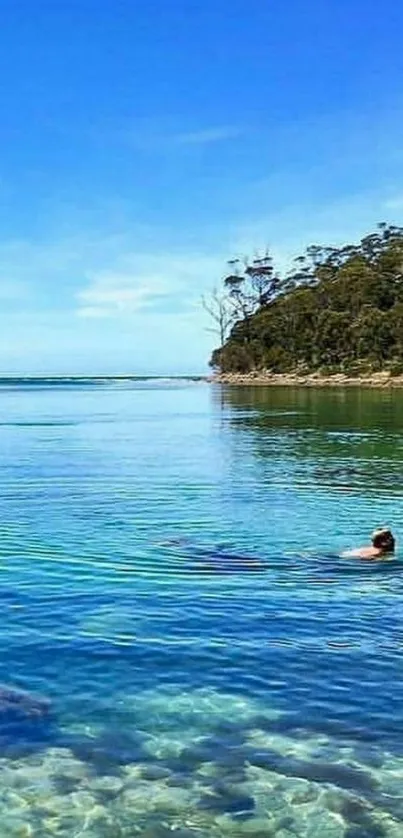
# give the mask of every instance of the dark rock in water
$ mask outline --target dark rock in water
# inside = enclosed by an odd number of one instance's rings
[[[344,834],[344,838],[383,838],[388,834],[383,826],[379,824],[372,823],[368,825],[353,825],[348,827]]]
[[[66,737],[59,743],[71,749],[75,757],[90,764],[95,772],[101,775],[119,772],[121,766],[126,764],[145,761],[146,757],[142,747],[142,743],[138,737],[129,734],[120,730],[108,730],[96,738],[80,737]]]
[[[20,689],[3,685],[0,685],[0,724],[4,717],[11,717],[28,719],[40,719],[49,714],[51,706],[50,700],[44,697],[36,696]]]
[[[32,731],[28,728],[19,726],[19,728],[13,727],[7,731],[7,735],[0,736],[0,756],[11,760],[24,759],[31,757],[51,745],[55,744],[54,734],[52,730],[39,732],[35,730],[35,735],[32,735]]]
[[[235,747],[228,745],[226,740],[219,737],[208,737],[193,745],[183,749],[177,757],[169,758],[163,762],[174,774],[192,774],[198,770],[204,763],[214,763],[218,768],[224,772],[235,772],[244,768],[247,759],[249,751],[245,746]]]
[[[199,838],[200,834],[198,830],[189,829],[180,827],[171,829],[170,827],[162,824],[151,824],[138,834],[140,838]]]
[[[285,758],[277,752],[273,750],[253,750],[251,749],[247,755],[247,759],[252,765],[279,773],[283,774],[287,774],[285,767]]]
[[[384,838],[387,834],[387,832],[381,823],[377,823],[369,818],[361,823],[353,823],[348,826],[344,834],[346,838]]]
[[[200,836],[200,832],[184,827],[179,827],[170,830],[170,836],[174,838],[197,838]]]
[[[76,791],[80,784],[80,781],[76,778],[63,775],[52,775],[52,784],[56,792],[62,796],[71,794],[72,792]]]
[[[205,738],[194,748],[190,749],[193,754],[203,758],[199,762],[213,762],[221,768],[229,770],[235,770],[243,768],[246,762],[248,749],[244,744],[244,735],[238,731],[233,731],[222,735],[213,735]]]
[[[354,836],[360,834],[369,838],[381,838],[384,834],[384,830],[382,826],[374,822],[372,818],[372,807],[367,801],[358,798],[344,797],[340,801],[339,811],[342,816],[349,826],[346,835]]]
[[[179,755],[179,759],[185,764],[195,766],[202,764],[200,763],[211,761],[213,758],[213,750],[203,741],[199,743],[183,749]]]
[[[369,746],[371,745],[359,744],[354,750],[354,759],[369,766],[376,768],[381,768],[384,761],[384,757],[382,753],[374,747]]]
[[[12,758],[18,758],[28,756],[32,754],[54,742],[55,734],[51,712],[51,703],[48,699],[32,695],[25,691],[10,686],[0,685],[0,755]]]
[[[377,787],[377,783],[371,775],[363,770],[339,763],[314,762],[296,761],[295,769],[299,772],[296,776],[300,776],[308,780],[323,783],[330,783],[344,789],[364,792],[371,792],[375,791]]]
[[[173,773],[182,774],[190,774],[194,772],[205,762],[209,762],[213,760],[213,755],[210,749],[201,744],[197,744],[191,747],[184,748],[177,757],[168,758],[165,762],[165,764]]]
[[[250,728],[256,726],[249,723],[246,727],[245,724],[238,721],[227,720],[223,719],[215,727],[213,735],[224,736],[234,734],[243,742],[245,739],[246,733]]]
[[[291,815],[286,815],[278,819],[276,826],[276,830],[288,830],[292,831],[295,826],[295,820]]]
[[[221,781],[228,786],[239,786],[248,781],[247,775],[243,767],[237,768],[223,768],[220,766],[219,776]]]
[[[121,763],[112,758],[107,749],[93,741],[89,741],[69,742],[71,741],[63,742],[64,746],[68,746],[73,753],[76,759],[89,764],[95,773],[100,775],[105,774],[112,774],[120,771],[121,767]]]
[[[324,806],[331,811],[341,815],[347,821],[351,823],[356,823],[361,822],[363,818],[367,817],[372,810],[372,806],[365,798],[341,794],[338,790],[328,789],[321,798]]]
[[[403,796],[400,791],[399,797],[395,797],[389,794],[389,791],[374,795],[374,804],[381,809],[387,812],[396,820],[403,823]]]
[[[220,731],[202,740],[204,746],[209,747],[216,752],[225,751],[242,747],[245,741],[245,734],[243,730],[236,729],[234,730]]]
[[[254,810],[255,806],[254,798],[241,790],[218,782],[212,788],[212,794],[205,795],[199,802],[199,807],[220,814],[228,813],[239,818],[243,816],[248,818]]]
[[[339,810],[345,820],[355,823],[362,823],[362,821],[368,818],[369,812],[369,807],[367,802],[356,798],[342,798]]]
[[[372,776],[367,772],[345,764],[332,762],[310,761],[299,760],[291,757],[285,757],[274,751],[254,751],[249,754],[249,761],[254,765],[271,770],[286,776],[293,776],[320,783],[329,783],[344,789],[358,791],[366,793],[375,791],[378,785]]]
[[[213,760],[218,767],[223,771],[229,772],[234,771],[243,770],[247,760],[246,754],[240,749],[229,749],[216,755]]]
[[[324,734],[339,741],[350,741],[364,743],[376,743],[379,738],[375,730],[352,724],[340,719],[327,719],[318,715],[312,716],[297,711],[284,713],[273,719],[263,716],[259,716],[259,724],[253,725],[267,732],[284,733],[292,733],[304,739],[308,733],[315,733]]]
[[[184,779],[189,779],[198,768],[198,764],[195,765],[194,763],[190,764],[184,761],[179,757],[169,757],[164,760],[164,764],[171,772],[172,776],[181,777]]]
[[[165,779],[169,778],[171,774],[170,770],[162,765],[154,764],[149,764],[141,768],[141,778],[147,780],[152,781],[156,781]]]
[[[184,774],[176,773],[170,773],[166,780],[166,786],[185,788],[189,788],[193,786],[193,782],[192,778]]]
[[[206,738],[191,746],[183,749],[175,761],[182,764],[184,770],[196,770],[202,763],[209,762],[213,762],[220,766],[231,768],[244,766],[248,751],[240,745],[237,737],[224,737],[212,736]]]

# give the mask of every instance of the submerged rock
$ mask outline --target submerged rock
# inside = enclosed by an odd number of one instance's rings
[[[320,800],[322,805],[327,809],[342,816],[346,820],[357,820],[361,815],[372,811],[371,804],[365,799],[341,790],[328,788],[321,795]]]
[[[355,747],[353,755],[355,760],[363,765],[367,765],[373,768],[382,768],[384,761],[384,756],[380,749],[369,745],[361,744]]]
[[[362,825],[355,824],[347,828],[344,834],[344,838],[386,838],[387,834],[384,828],[381,825],[373,823],[366,826]]]
[[[284,793],[287,800],[293,805],[303,805],[311,802],[317,799],[318,795],[318,786],[302,779],[293,778],[284,789]]]
[[[139,781],[137,785],[124,790],[120,798],[121,810],[128,818],[136,820],[142,815],[146,815],[150,813],[163,813],[164,817],[169,817],[173,815],[181,817],[192,808],[193,802],[193,796],[188,789],[180,788],[168,788],[165,784],[151,783],[144,781]]]
[[[170,770],[162,765],[156,764],[148,764],[150,765],[141,766],[140,771],[140,775],[142,779],[150,781],[157,781],[169,778],[172,776]]]
[[[267,818],[252,816],[242,825],[242,831],[245,836],[250,836],[250,838],[274,838],[278,831],[273,821]]]
[[[13,716],[17,718],[42,718],[50,713],[51,703],[49,699],[41,696],[35,696],[30,693],[20,689],[5,685],[0,685],[0,723],[5,716]]]
[[[139,838],[199,838],[200,832],[184,827],[173,828],[162,824],[153,824],[148,826],[139,833]]]
[[[51,708],[51,703],[47,698],[34,695],[14,687],[0,684],[0,756],[12,759],[28,756],[49,745],[55,736],[55,730],[50,712]]]
[[[115,776],[102,775],[104,776],[97,776],[91,779],[87,782],[86,787],[92,792],[98,793],[105,799],[114,799],[122,790],[124,786],[123,780]]]
[[[191,788],[193,785],[193,778],[189,777],[182,774],[174,774],[170,773],[169,777],[167,777],[165,781],[167,786],[185,788]]]
[[[283,756],[276,751],[252,751],[249,755],[249,760],[251,764],[288,776],[299,777],[312,782],[335,785],[344,789],[367,793],[376,791],[378,784],[372,775],[368,772],[342,763],[319,761],[311,761]]]
[[[309,838],[345,838],[346,835],[344,823],[335,815],[325,810],[321,810],[319,809],[309,814]],[[359,837],[364,838],[364,833]]]
[[[378,734],[372,729],[348,723],[344,720],[334,718],[330,719],[317,715],[308,715],[304,712],[294,711],[280,714],[273,718],[261,719],[259,726],[267,732],[282,733],[299,737],[305,739],[313,734],[319,734],[339,742],[365,743],[375,745],[378,741]]]
[[[67,776],[60,774],[52,777],[53,785],[57,793],[63,795],[68,795],[77,790],[79,786],[79,781],[75,778]]]
[[[203,796],[199,803],[200,808],[221,814],[228,813],[239,818],[243,816],[249,817],[255,808],[255,803],[254,798],[241,787],[240,788],[228,786],[222,783],[216,783],[212,788],[210,793]]]
[[[192,773],[200,769],[203,764],[213,764],[217,767],[217,771],[228,772],[234,772],[241,771],[244,767],[246,762],[248,751],[244,746],[238,744],[239,740],[236,737],[227,739],[213,736],[207,737],[183,749],[175,759],[167,760],[167,764],[173,772],[182,773]]]
[[[366,792],[372,792],[377,788],[377,784],[371,774],[363,770],[340,763],[312,762],[302,762],[295,767],[300,776],[305,778],[305,779],[321,783],[330,783],[341,787],[342,788]]]
[[[126,732],[111,729],[94,738],[73,736],[65,738],[66,743],[76,758],[82,762],[89,763],[94,771],[100,774],[110,775],[115,771],[119,771],[122,766],[141,761],[147,756],[143,751],[141,739],[135,735],[130,735]]]

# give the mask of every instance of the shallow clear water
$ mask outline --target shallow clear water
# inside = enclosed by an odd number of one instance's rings
[[[369,564],[337,558],[338,551],[365,542],[374,527],[388,522],[402,541],[403,449],[403,395],[399,392],[217,387],[195,382],[13,382],[0,384],[0,594],[2,606],[1,683],[30,693],[0,695],[0,836],[143,836],[149,838],[234,835],[360,838],[403,835],[403,608],[403,560]],[[52,701],[50,710],[35,703],[41,695]]]

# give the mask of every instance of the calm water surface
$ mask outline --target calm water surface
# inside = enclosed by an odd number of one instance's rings
[[[403,835],[403,560],[366,564],[336,557],[340,550],[365,542],[375,525],[390,524],[402,542],[403,448],[403,394],[396,392],[211,387],[201,382],[3,383],[0,387],[0,594],[2,606],[0,681],[34,696],[0,701],[0,836],[84,836],[88,838],[226,836],[359,838]],[[41,695],[52,701],[49,713],[34,703]]]

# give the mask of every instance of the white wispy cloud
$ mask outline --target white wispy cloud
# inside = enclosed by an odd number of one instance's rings
[[[158,301],[162,300],[174,292],[174,288],[157,277],[145,277],[106,272],[93,276],[88,287],[78,292],[77,296],[79,303],[77,314],[82,317],[108,317],[116,315],[130,315],[151,307]]]
[[[80,318],[127,318],[139,313],[148,313],[157,311],[176,312],[190,311],[207,287],[216,281],[221,272],[222,264],[220,257],[213,257],[195,253],[174,254],[170,253],[126,255],[122,259],[125,269],[119,269],[95,271],[87,275],[87,284],[76,292],[77,307],[76,312]]]
[[[401,212],[403,209],[403,194],[398,194],[386,200],[383,203],[380,208],[386,210],[387,212],[392,211],[394,212],[397,211]]]
[[[245,131],[240,125],[232,124],[198,126],[187,129],[173,124],[157,124],[152,121],[140,121],[130,129],[121,133],[122,139],[133,147],[141,150],[161,152],[182,148],[210,146],[231,141],[243,135]]]
[[[217,143],[233,139],[238,137],[243,133],[239,127],[230,125],[226,126],[219,126],[188,132],[179,133],[174,135],[169,138],[172,144],[177,145],[205,145]]]

